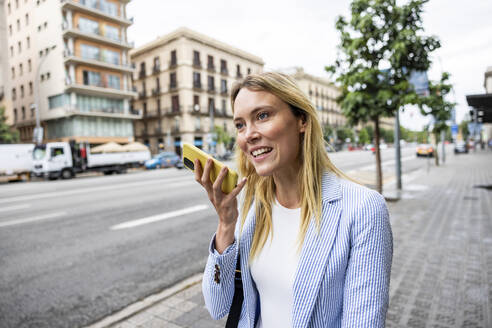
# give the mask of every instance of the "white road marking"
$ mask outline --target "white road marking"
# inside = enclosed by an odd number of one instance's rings
[[[157,215],[139,219],[125,222],[120,224],[115,225],[109,228],[111,230],[117,230],[136,227],[139,226],[164,220],[183,215],[204,210],[208,208],[208,205],[198,205],[187,208]]]
[[[2,207],[0,208],[0,212],[15,211],[13,210],[23,209],[31,207],[31,205],[29,204],[25,204],[21,205],[17,205],[6,207]]]
[[[352,174],[358,171],[361,171],[372,170],[376,168],[376,164],[371,164],[365,166],[350,170],[347,172],[345,173],[350,174]],[[381,163],[382,168],[384,166],[392,165],[396,163],[396,160],[394,159],[390,160],[388,160]],[[409,156],[401,158],[401,162],[404,162],[410,160],[415,159],[415,155],[410,155],[412,156]]]
[[[0,228],[10,226],[28,223],[44,220],[47,220],[55,218],[66,215],[68,213],[63,211],[64,212],[55,212],[37,216],[29,218],[19,219],[9,221],[1,222],[0,223]]]
[[[120,184],[96,187],[92,187],[83,189],[75,189],[62,191],[50,192],[46,192],[35,194],[0,199],[0,204],[19,201],[26,201],[39,199],[43,199],[52,197],[65,196],[109,190],[116,189],[129,189],[127,188],[142,186],[156,184],[162,184],[167,187],[172,186],[179,186],[189,184],[197,184],[193,176],[189,176],[191,177],[187,177],[171,180],[159,179],[148,181]]]

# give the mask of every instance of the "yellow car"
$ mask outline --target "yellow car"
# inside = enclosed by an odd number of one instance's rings
[[[433,157],[434,153],[434,150],[432,146],[428,144],[421,144],[417,146],[416,152],[416,156],[419,157]]]

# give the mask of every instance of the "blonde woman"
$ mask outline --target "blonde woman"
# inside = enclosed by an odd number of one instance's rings
[[[210,246],[210,252],[203,278],[203,290],[206,306],[215,320],[228,315],[234,293],[234,277],[237,257],[239,252],[244,299],[241,309],[238,327],[261,328],[284,327],[383,327],[388,304],[388,293],[392,256],[392,236],[387,208],[383,197],[376,192],[349,181],[330,161],[325,150],[321,127],[312,103],[291,78],[283,74],[271,72],[248,76],[233,88],[231,97],[237,136],[237,162],[240,175],[244,177],[230,194],[223,194],[220,187],[228,169],[222,170],[214,184],[209,179],[212,162],[208,161],[203,170],[196,161],[195,178],[205,189],[218,214],[218,226]],[[240,217],[236,198],[244,188]]]

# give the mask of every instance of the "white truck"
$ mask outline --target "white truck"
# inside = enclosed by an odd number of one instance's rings
[[[34,144],[0,144],[0,180],[6,181],[29,180],[31,172],[33,168],[33,160],[32,153],[33,155]]]
[[[110,149],[106,149],[98,153],[91,153],[91,146],[87,143],[78,143],[72,142],[51,142],[41,145],[35,147],[33,153],[34,162],[33,169],[34,175],[38,177],[44,177],[48,179],[68,179],[74,177],[77,173],[88,172],[101,172],[105,174],[120,173],[125,173],[127,168],[141,166],[146,160],[150,159],[150,152],[147,148],[137,151],[127,151],[123,148]],[[116,144],[114,145],[118,147],[123,147]]]

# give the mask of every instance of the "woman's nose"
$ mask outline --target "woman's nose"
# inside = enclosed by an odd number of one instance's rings
[[[246,141],[250,143],[255,141],[259,139],[260,135],[256,128],[255,127],[250,125],[250,126],[247,127],[245,137],[246,137]]]

